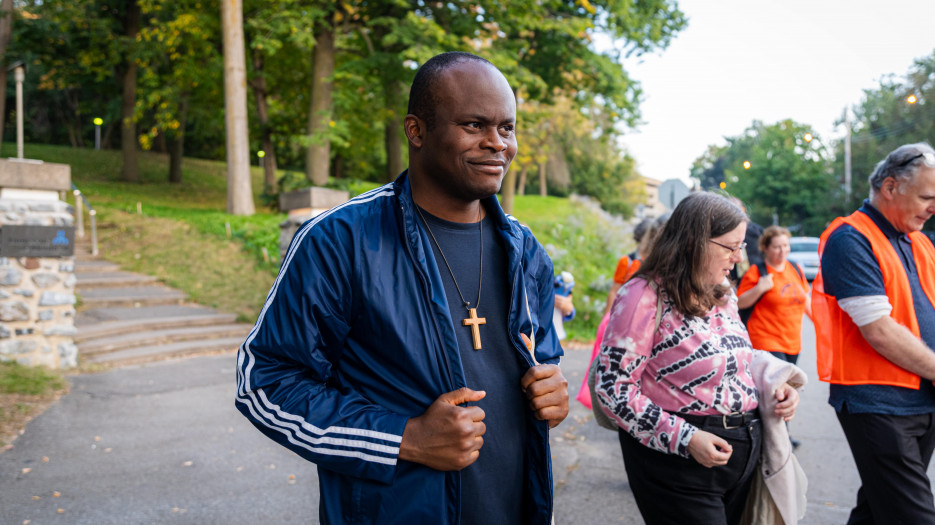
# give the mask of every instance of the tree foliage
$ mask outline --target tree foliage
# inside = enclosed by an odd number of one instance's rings
[[[271,162],[290,171],[305,171],[307,149],[313,144],[327,143],[330,176],[377,180],[394,178],[407,162],[401,123],[407,109],[407,89],[419,65],[440,51],[465,50],[488,58],[504,72],[517,95],[521,155],[514,166],[532,181],[550,173],[549,192],[589,192],[617,211],[627,212],[640,195],[627,195],[627,181],[638,180],[633,161],[617,148],[615,139],[640,122],[641,87],[621,65],[625,57],[663,50],[687,22],[674,0],[456,0],[451,2],[334,0],[244,0],[244,22],[248,53],[248,82],[255,96],[250,105],[251,150],[265,150]],[[124,34],[119,1],[100,0],[73,3],[25,0],[16,2],[17,19],[10,51],[29,57],[40,77],[28,88],[45,109],[32,108],[33,140],[82,146],[93,133],[90,116],[103,116],[110,127],[120,119],[120,68],[131,55],[140,69],[135,113],[141,146],[171,154],[170,181],[182,177],[181,155],[224,159],[221,42],[217,0],[138,0],[142,13],[139,36],[134,43],[113,36]],[[309,130],[316,39],[326,27],[334,34],[332,93],[325,120]],[[600,49],[593,43],[597,34],[610,38],[610,49]],[[275,191],[273,177],[269,172],[266,191]]]
[[[821,232],[828,219],[827,204],[835,189],[828,148],[809,126],[787,120],[770,125],[756,121],[741,135],[728,138],[725,146],[711,146],[705,155],[695,161],[691,176],[698,181],[703,189],[717,189],[722,181],[726,190],[743,201],[751,218],[759,224],[781,224],[800,234],[816,235]]]
[[[866,90],[860,103],[851,108],[853,117],[851,147],[852,169],[852,196],[850,202],[846,203],[846,209],[856,208],[869,193],[868,178],[877,163],[884,159],[887,154],[901,145],[916,142],[933,142],[935,138],[935,54],[916,60],[907,75],[902,78],[890,75],[882,79],[878,88]],[[834,171],[843,175],[843,142],[836,145],[837,158]],[[910,95],[915,96],[916,102],[911,104],[907,100]]]

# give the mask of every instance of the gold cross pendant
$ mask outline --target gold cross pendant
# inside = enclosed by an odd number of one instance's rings
[[[486,324],[486,318],[481,318],[477,317],[476,308],[469,308],[469,317],[462,320],[463,326],[470,326],[472,333],[474,349],[477,350],[481,349],[481,345],[479,325]]]

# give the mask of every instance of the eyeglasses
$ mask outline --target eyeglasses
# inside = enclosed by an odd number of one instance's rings
[[[923,161],[927,166],[931,167],[935,167],[935,154],[928,152],[924,152],[911,157],[902,163],[897,166],[897,168],[902,168],[907,166],[917,159],[921,158],[925,159]]]
[[[732,257],[738,254],[747,247],[747,243],[745,242],[741,243],[737,248],[733,248],[729,246],[720,243],[709,238],[709,241],[723,248],[728,250],[730,252],[729,257]]]

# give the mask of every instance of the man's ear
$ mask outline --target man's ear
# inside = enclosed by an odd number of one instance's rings
[[[898,182],[892,177],[888,177],[881,183],[881,192],[886,199],[891,199],[897,191]]]
[[[423,133],[425,129],[425,123],[418,117],[412,114],[407,114],[404,120],[404,130],[411,146],[415,148],[421,148],[423,141]]]

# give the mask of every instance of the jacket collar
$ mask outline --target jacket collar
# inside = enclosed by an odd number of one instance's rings
[[[415,214],[415,204],[412,198],[410,181],[407,169],[402,172],[393,183],[394,190],[403,205],[406,227],[406,232],[412,232],[416,226],[414,212]],[[492,195],[481,200],[481,202],[488,214],[494,221],[496,227],[515,239],[519,237],[518,231],[512,227],[511,220],[503,210],[496,195]]]

